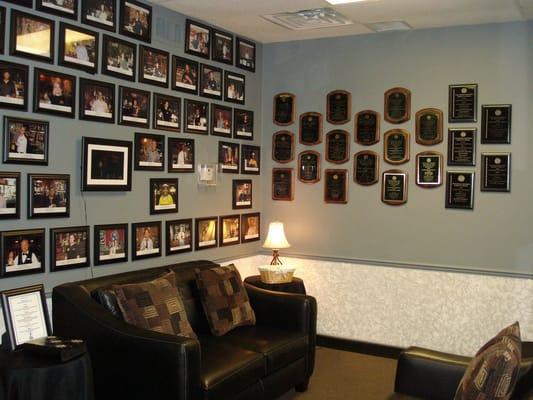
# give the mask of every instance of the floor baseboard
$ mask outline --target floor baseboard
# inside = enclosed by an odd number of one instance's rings
[[[397,347],[366,342],[353,340],[345,339],[322,335],[317,335],[316,339],[317,341],[317,346],[358,353],[387,358],[396,359],[398,358],[400,353],[403,349]]]

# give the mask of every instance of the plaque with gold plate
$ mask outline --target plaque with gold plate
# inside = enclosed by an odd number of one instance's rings
[[[343,90],[336,90],[331,92],[327,96],[327,121],[331,124],[339,125],[344,124],[350,121],[351,115],[351,93],[347,91]]]
[[[482,172],[481,191],[498,192],[510,192],[510,181],[511,159],[511,153],[481,153],[482,165]]]
[[[408,131],[403,129],[393,129],[388,131],[384,135],[384,159],[387,163],[394,164],[402,164],[408,162],[410,158],[410,135]]]
[[[317,112],[308,112],[300,115],[300,121],[299,140],[301,144],[308,145],[314,145],[318,144],[322,142],[322,114]]]
[[[292,168],[273,168],[272,173],[272,200],[291,201],[294,199],[294,176]]]
[[[442,142],[443,138],[443,114],[441,110],[434,108],[426,108],[418,111],[416,114],[416,132],[415,139],[418,144],[425,145],[434,145]]]
[[[446,175],[446,195],[445,206],[446,208],[461,209],[473,209],[474,203],[474,182],[475,176],[474,172],[468,171],[448,171]]]
[[[384,119],[389,122],[395,124],[399,124],[407,121],[410,119],[411,107],[411,93],[407,88],[395,87],[385,92],[384,99]]]
[[[296,98],[294,94],[288,93],[281,93],[274,96],[273,103],[273,120],[274,124],[278,125],[283,126],[289,125],[293,123],[295,119]]]
[[[317,183],[320,179],[320,153],[313,151],[304,151],[299,154],[298,167],[298,178],[301,182],[306,183]]]
[[[448,134],[448,165],[453,166],[475,166],[476,146],[476,138],[477,128],[458,128],[456,129],[449,129]]]
[[[477,122],[477,94],[478,84],[455,84],[449,86],[449,114],[448,119],[449,123],[458,123]]]
[[[347,204],[347,179],[347,169],[326,169],[325,172],[324,199],[326,203],[343,204]]]
[[[294,134],[288,131],[281,131],[274,133],[272,141],[272,159],[279,163],[287,163],[291,162],[294,158]]]
[[[421,187],[428,188],[437,187],[442,184],[442,169],[443,157],[441,153],[435,152],[421,152],[416,155],[416,184]]]
[[[367,186],[377,183],[379,179],[379,155],[372,151],[362,151],[354,154],[354,181],[359,184]]]
[[[326,160],[331,163],[337,164],[341,164],[347,162],[350,157],[350,151],[349,149],[350,145],[349,132],[342,130],[333,130],[326,135]]]
[[[362,145],[372,145],[379,142],[380,138],[380,116],[378,112],[371,110],[364,110],[357,113],[355,117],[355,142]]]
[[[481,144],[511,144],[511,128],[512,106],[509,104],[502,104],[500,105],[482,105],[482,127]]]
[[[388,170],[383,172],[382,181],[382,201],[387,204],[392,205],[401,205],[407,203],[408,193],[408,173],[401,170]]]

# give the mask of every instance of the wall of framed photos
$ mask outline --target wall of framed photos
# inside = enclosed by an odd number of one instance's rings
[[[531,175],[533,164],[531,135],[533,100],[532,92],[533,24],[529,22],[472,26],[272,44],[264,46],[263,161],[265,180],[271,179],[273,189],[266,183],[263,194],[263,218],[267,221],[278,219],[284,222],[288,239],[292,245],[287,254],[336,258],[361,264],[370,261],[375,263],[482,271],[533,276],[533,219]],[[512,105],[512,134],[508,143],[492,144],[482,141],[482,106],[493,105]],[[483,157],[491,153],[513,154],[508,191],[492,192],[481,190]],[[477,84],[476,122],[448,123],[450,85]],[[474,166],[452,166],[448,161],[449,128],[477,129]],[[463,178],[475,174],[472,209],[445,208],[446,172],[464,171]],[[443,112],[442,141],[432,146],[415,141],[417,111],[435,108]],[[428,151],[442,154],[442,184],[430,188],[416,184],[416,155]],[[384,118],[384,96],[391,88],[405,88],[411,93],[410,119],[393,123]],[[378,111],[379,141],[371,141],[366,145],[355,142],[355,115],[366,110]],[[354,154],[368,150],[379,157],[379,178],[362,184],[354,182]],[[348,122],[333,123],[326,118],[327,94],[336,90],[347,91],[351,96],[345,104],[351,105]],[[409,161],[384,160],[385,132],[396,128],[394,139],[408,132]],[[327,133],[339,129],[349,134],[348,161],[327,160]],[[322,113],[322,140],[309,139],[310,145],[299,141],[300,115],[314,112]],[[399,170],[388,175],[387,179],[399,182],[407,174],[406,197],[396,205],[382,201],[382,173],[389,170]],[[319,153],[320,181],[310,175],[306,184],[298,175],[299,158],[305,150]],[[326,170],[347,180],[347,196],[336,202],[327,198],[325,190]],[[293,123],[289,111],[273,118],[273,98],[280,93],[279,104],[288,105],[293,94],[296,107]],[[314,166],[316,154],[304,153],[305,159]],[[286,148],[292,139],[295,147],[292,155]],[[273,142],[279,139],[279,149],[273,152]],[[292,194],[288,189],[291,179],[294,187]]]
[[[243,231],[235,238],[224,239],[220,234],[244,223],[249,232],[261,229],[260,123],[262,68],[262,46],[246,39],[188,19],[179,13],[133,0],[84,0],[62,3],[76,5],[76,19],[47,0],[23,1],[0,3],[2,69],[14,63],[29,77],[24,92],[27,111],[0,106],[2,125],[2,161],[0,175],[19,173],[19,219],[0,219],[0,232],[24,230],[24,234],[4,234],[4,242],[12,247],[28,238],[34,253],[42,257],[44,266],[33,274],[6,274],[0,280],[0,290],[44,282],[47,291],[64,282],[195,259],[228,259],[258,253],[259,235],[248,235]],[[68,241],[68,232],[75,232],[77,237],[90,241],[90,261],[72,266],[55,259],[57,240]],[[18,152],[5,129],[23,119],[35,120],[31,126],[32,164],[16,164]],[[196,163],[214,164],[222,160],[228,169],[219,173],[218,185],[210,187],[197,185]],[[43,53],[33,57],[23,36],[51,23],[55,31],[51,42],[43,41]],[[121,151],[128,155],[132,165],[119,170],[129,176],[118,176],[113,166],[104,173],[97,170],[110,158],[97,156],[103,148],[121,159]],[[193,232],[190,251],[186,251],[169,239],[171,230]],[[116,4],[115,27],[107,20],[91,8],[99,4]],[[95,257],[95,231],[105,242],[110,256]],[[11,21],[17,16],[26,18],[20,32],[12,32]],[[114,259],[114,243],[123,243],[128,252]],[[215,241],[202,242],[196,232],[215,234]],[[50,214],[46,204],[58,199],[58,208]],[[205,52],[206,31],[214,50]],[[237,49],[245,48],[245,56],[237,58]],[[56,188],[56,193],[45,192],[44,186]],[[140,22],[135,18],[136,10],[141,10]],[[125,5],[131,15],[119,12]],[[150,10],[149,17],[143,16],[143,8]],[[165,153],[157,160],[150,155]],[[139,250],[132,249],[132,243],[138,243]],[[15,39],[16,51],[10,49]]]

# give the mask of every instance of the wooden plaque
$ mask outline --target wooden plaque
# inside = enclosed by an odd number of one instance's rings
[[[314,145],[318,144],[322,142],[322,128],[323,130],[322,114],[317,112],[308,112],[300,115],[299,139],[300,143],[306,145]]]
[[[337,164],[341,164],[347,162],[350,157],[350,144],[349,133],[343,130],[333,130],[326,135],[326,160],[331,163]]]
[[[394,164],[402,164],[408,162],[410,158],[410,148],[409,144],[410,140],[410,135],[408,131],[403,129],[394,129],[387,131],[384,135],[384,159],[387,163]]]
[[[292,168],[273,168],[272,173],[272,200],[292,201],[294,198],[294,176]]]
[[[476,152],[476,128],[465,128],[461,129],[449,129],[448,136],[448,165],[453,166],[475,166]]]
[[[481,157],[482,161],[482,172],[481,191],[502,192],[510,192],[511,153],[482,153]]]
[[[416,155],[416,184],[421,187],[429,188],[441,186],[442,182],[442,171],[443,157],[441,153],[435,152],[423,152]]]
[[[342,204],[346,204],[348,195],[347,192],[347,182],[348,178],[346,169],[327,169],[325,172],[324,199],[326,203]]]
[[[474,203],[474,182],[475,176],[474,172],[468,171],[448,171],[446,175],[446,195],[445,208],[463,209],[473,209]]]
[[[306,183],[317,183],[320,179],[320,153],[313,151],[304,151],[299,154],[298,167],[298,178],[301,182]]]
[[[416,130],[415,139],[418,144],[425,145],[434,145],[442,142],[443,138],[443,114],[441,110],[434,108],[426,108],[416,112]]]
[[[294,158],[294,134],[288,131],[280,131],[273,134],[272,151],[272,159],[277,162],[282,163],[287,163],[291,162]]]
[[[449,115],[448,117],[449,123],[454,123],[477,122],[477,92],[478,84],[456,84],[449,86]]]
[[[273,103],[273,120],[274,124],[282,126],[290,125],[294,122],[295,116],[296,100],[296,96],[290,93],[281,93],[274,96]]]
[[[379,155],[372,151],[361,151],[354,155],[354,180],[357,184],[368,186],[377,183],[379,179]]]
[[[396,87],[385,92],[384,99],[384,119],[390,123],[397,124],[405,122],[410,119],[411,105],[411,93],[407,88]]]
[[[364,110],[357,113],[355,119],[355,142],[362,145],[371,145],[379,142],[380,138],[380,116],[378,112],[371,110]]]
[[[400,170],[389,170],[384,172],[383,171],[382,184],[382,201],[387,204],[392,205],[401,205],[407,203],[408,193],[408,173]]]
[[[350,121],[351,115],[351,93],[347,91],[343,90],[336,90],[331,92],[327,96],[327,121],[331,124],[339,125],[344,124]]]
[[[503,104],[501,105],[482,105],[482,127],[481,144],[511,144],[511,128],[512,106],[509,104]]]

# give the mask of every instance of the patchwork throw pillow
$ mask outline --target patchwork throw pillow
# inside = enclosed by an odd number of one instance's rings
[[[518,322],[504,329],[482,347],[471,361],[458,387],[454,400],[509,400],[519,377],[522,345],[521,346],[520,330]]]
[[[119,285],[113,285],[112,289],[115,293],[125,321],[135,326],[159,332],[193,338],[197,337],[189,323],[183,302],[182,301],[176,286],[176,280],[174,272],[171,272],[151,281]]]
[[[254,312],[250,304],[248,296],[243,284],[240,274],[234,265],[229,265],[203,270],[196,269],[196,280],[205,313],[210,326],[211,332],[216,336],[220,336],[239,326],[248,325],[255,325],[256,320]]]

